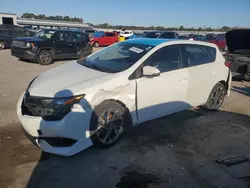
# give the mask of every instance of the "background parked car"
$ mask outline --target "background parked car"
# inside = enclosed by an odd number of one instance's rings
[[[118,37],[118,33],[116,32],[104,32],[104,33],[98,36],[96,35],[92,35],[92,37],[90,39],[91,45],[95,47],[103,46],[107,46],[119,41]]]
[[[0,29],[0,51],[1,49],[10,48],[11,45],[14,38],[19,37],[23,37],[28,36],[28,33],[23,29],[19,27],[11,26],[1,26]]]
[[[207,36],[206,34],[206,39],[204,39],[208,42],[216,44],[220,50],[225,51],[227,51],[227,46],[226,41],[225,34],[218,34],[216,35],[212,34],[208,34]]]
[[[186,40],[190,39],[189,38],[189,37],[185,35],[181,35],[177,38],[181,39]]]
[[[147,31],[143,33],[142,37],[145,38],[158,38],[162,32],[163,31]]]
[[[43,65],[51,64],[56,59],[68,59],[81,58],[87,56],[92,53],[92,48],[89,43],[89,39],[88,34],[84,33],[80,31],[62,30],[44,29],[37,33],[36,33],[34,37],[24,37],[16,38],[13,42],[11,46],[11,51],[13,55],[21,59],[31,60]]]
[[[165,31],[167,32],[162,32],[158,37],[158,38],[173,39],[177,39],[179,35],[175,32]]]
[[[238,29],[236,30],[232,30],[226,33],[226,40],[228,48],[228,51],[224,56],[226,60],[232,63],[231,66],[231,70],[234,74],[235,75],[243,75],[245,80],[250,81],[250,29]]]
[[[205,40],[205,36],[203,35],[195,35],[194,38],[194,40],[199,41],[204,41]]]
[[[121,31],[119,34],[119,36],[121,36],[125,38],[126,39],[127,39],[135,34],[131,31]]]

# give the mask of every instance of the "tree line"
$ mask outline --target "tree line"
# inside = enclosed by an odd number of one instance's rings
[[[205,27],[198,27],[198,28],[179,26],[181,27],[173,27],[153,26],[148,27],[144,26],[124,25],[111,25],[107,23],[100,24],[96,24],[88,23],[88,25],[89,25],[96,28],[110,29],[129,30],[160,30],[179,31],[219,31],[226,32],[232,29],[236,29],[238,27],[234,27],[224,26],[220,28],[214,28],[203,26]],[[65,16],[58,16],[60,15],[52,16],[47,16],[43,14],[38,14],[38,15],[31,13],[25,13],[20,17],[25,18],[31,18],[38,19],[53,20],[64,21],[79,22],[83,22],[83,19],[81,18]]]
[[[129,30],[160,30],[177,31],[217,31],[226,32],[232,29],[236,29],[238,27],[234,27],[224,26],[220,28],[202,27],[197,28],[191,27],[186,27],[182,26],[178,27],[172,27],[154,26],[147,27],[143,26],[137,26],[129,25],[131,26],[121,25],[111,25],[107,23],[94,25],[95,24],[89,23],[87,24],[93,27],[106,29],[110,29]]]
[[[65,21],[78,22],[83,22],[83,20],[84,19],[75,17],[63,16],[58,16],[60,15],[54,16],[47,16],[43,14],[35,15],[37,14],[29,13],[25,13],[20,17],[25,18],[32,18],[36,19],[51,20]]]

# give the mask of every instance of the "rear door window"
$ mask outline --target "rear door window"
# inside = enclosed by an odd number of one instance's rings
[[[76,43],[82,43],[82,33],[76,32],[72,32],[72,41]]]
[[[56,34],[56,41],[59,42],[71,42],[72,40],[71,39],[70,32],[60,31],[59,30]]]
[[[185,46],[184,51],[184,59],[186,66],[191,67],[205,64],[214,62],[216,58],[216,49],[212,47],[200,45],[186,44],[188,45],[183,45]]]
[[[110,37],[116,36],[115,35],[115,33],[105,33],[105,36]]]

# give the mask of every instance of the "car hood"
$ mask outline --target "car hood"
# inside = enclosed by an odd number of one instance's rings
[[[91,69],[79,64],[75,61],[50,70],[45,72],[35,79],[29,88],[30,95],[34,96],[53,97],[66,97],[74,95],[83,94],[84,90],[94,85],[102,83],[104,80],[100,78],[111,74]]]
[[[15,39],[15,40],[29,42],[34,42],[45,41],[48,39],[44,39],[36,37],[18,37],[16,38]]]
[[[239,29],[235,30],[232,30],[226,33],[226,39],[228,50],[231,53],[237,53],[245,55],[250,55],[250,29]]]

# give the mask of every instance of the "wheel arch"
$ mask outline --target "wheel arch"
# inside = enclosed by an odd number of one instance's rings
[[[106,98],[108,99],[105,99],[100,102],[98,103],[100,104],[95,105],[94,108],[99,105],[107,103],[112,102],[118,103],[120,105],[125,109],[125,113],[126,113],[128,119],[129,125],[127,125],[126,129],[129,130],[133,125],[133,121],[134,123],[133,118],[131,112],[127,105],[126,105],[124,101],[117,99],[109,98],[111,99]]]
[[[52,57],[54,60],[55,56],[55,49],[52,47],[39,47],[37,51],[37,55],[39,55],[39,54],[42,50],[46,50],[51,51]]]

